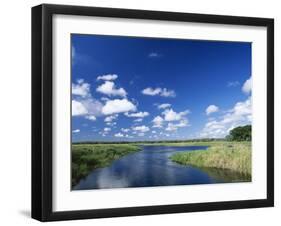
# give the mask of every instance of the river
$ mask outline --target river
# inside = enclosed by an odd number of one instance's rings
[[[88,176],[80,180],[78,184],[73,188],[76,190],[110,188],[139,187],[164,186],[171,185],[182,185],[205,184],[219,183],[226,182],[243,181],[242,175],[227,170],[217,169],[201,169],[190,166],[184,166],[173,162],[168,158],[173,154],[184,151],[192,151],[206,149],[208,148],[205,146],[171,146],[153,145],[149,146],[143,145],[141,151],[128,155],[120,159],[114,161],[110,166],[103,168],[93,170]]]

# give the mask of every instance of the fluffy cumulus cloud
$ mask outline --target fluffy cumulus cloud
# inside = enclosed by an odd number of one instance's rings
[[[115,82],[109,81],[105,81],[103,84],[97,87],[96,91],[109,96],[117,96],[126,97],[127,93],[126,93],[125,89],[121,88],[117,89],[114,83]]]
[[[112,115],[105,117],[104,122],[111,122],[117,119],[118,118],[118,114],[114,114],[116,115]]]
[[[178,128],[174,125],[176,124],[170,123],[168,123],[168,125],[166,129],[164,130],[169,131],[176,131]]]
[[[122,137],[124,137],[124,134],[120,133],[117,133],[113,136],[121,138]]]
[[[76,129],[71,132],[73,133],[79,133],[80,131],[80,129]]]
[[[158,109],[165,109],[171,107],[171,104],[167,103],[165,103],[157,105]]]
[[[181,120],[177,123],[168,123],[168,125],[166,129],[164,130],[169,131],[175,131],[179,128],[186,127],[189,125],[188,122],[188,120],[187,119],[183,119]]]
[[[103,130],[106,132],[112,131],[111,130],[111,128],[107,127],[106,126]]]
[[[96,116],[97,116],[101,115],[102,103],[99,101],[93,98],[90,91],[90,84],[86,83],[83,79],[80,79],[76,81],[78,82],[72,84],[72,93],[73,97],[72,102],[72,116],[82,116],[89,120],[94,121],[96,120]]]
[[[85,118],[92,121],[96,121],[96,117],[93,115],[87,115]]]
[[[118,75],[114,74],[109,74],[105,75],[99,76],[97,78],[98,82],[100,80],[110,81],[114,80],[118,78]]]
[[[142,90],[142,94],[147,95],[153,96],[158,95],[161,93],[162,89],[161,88],[157,88],[155,89],[148,87],[150,88],[146,88]]]
[[[206,108],[205,113],[206,111],[206,115],[210,115],[211,114],[219,111],[219,107],[218,107],[215,105],[210,105]]]
[[[100,116],[102,114],[101,111],[103,106],[102,103],[97,100],[95,100],[95,99],[91,97],[92,98],[90,98],[79,100],[87,110],[88,115],[95,116]]]
[[[247,94],[251,93],[252,89],[252,77],[251,77],[245,81],[242,87],[242,91],[246,94]]]
[[[175,91],[173,90],[169,90],[166,88],[159,88],[159,87],[154,89],[150,87],[146,88],[142,90],[142,94],[152,96],[157,96],[155,95],[166,97],[175,97],[176,95]]]
[[[164,120],[161,116],[156,116],[153,120],[152,119],[153,127],[157,128],[161,128],[163,124]]]
[[[238,126],[242,126],[244,125],[251,124],[252,120],[252,112],[251,97],[248,98],[248,99],[243,102],[237,102],[234,106],[234,107],[226,111],[223,115],[216,118],[213,118],[206,123],[204,127],[199,136],[202,137],[222,138],[228,135],[229,131],[234,128]]]
[[[162,113],[164,116],[164,120],[169,122],[170,121],[178,121],[184,118],[184,116],[186,116],[189,112],[189,110],[188,110],[181,112],[178,113],[176,112],[172,109],[167,109],[163,112]]]
[[[114,114],[123,113],[131,111],[136,111],[136,107],[133,103],[126,99],[113,99],[115,100],[110,100],[105,103],[105,104],[102,108],[102,113],[105,115],[109,115]]]
[[[121,131],[125,133],[129,132],[131,130],[127,128],[121,128]]]
[[[74,100],[72,100],[72,116],[77,116],[86,115],[88,112],[86,108],[81,102]]]
[[[147,112],[141,112],[131,113],[127,112],[124,114],[128,117],[143,118],[148,116],[150,114]]]
[[[72,83],[72,94],[75,95],[83,97],[89,96],[90,94],[90,84],[86,83],[83,79],[79,79],[76,84],[74,83]]]
[[[142,133],[148,132],[150,130],[149,127],[148,127],[144,125],[140,126],[133,127],[131,128],[135,131],[138,131]]]
[[[117,122],[106,122],[107,127],[108,126],[112,126],[113,127],[117,125]]]
[[[170,132],[179,130],[177,129],[189,126],[189,122],[187,118],[187,114],[189,113],[189,110],[184,111],[180,112],[176,112],[172,109],[165,109],[162,113],[163,117],[159,116],[157,116],[152,120],[153,126],[151,127],[156,128],[163,128],[164,126],[166,127],[165,130]]]
[[[138,118],[133,121],[137,123],[139,122],[142,122],[143,120],[143,118]]]
[[[160,93],[160,96],[167,97],[175,97],[176,95],[175,91],[173,90],[169,90],[165,88],[161,90],[163,91]]]

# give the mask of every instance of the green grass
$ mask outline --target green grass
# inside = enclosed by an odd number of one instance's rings
[[[251,176],[251,142],[208,142],[208,149],[206,150],[191,151],[178,153],[171,156],[171,160],[180,164],[194,166],[200,168],[210,168],[225,169],[234,171],[244,175]]]
[[[75,186],[79,181],[81,179],[89,174],[93,169],[105,167],[109,165],[114,161],[126,155],[140,150],[140,149],[137,145],[127,144],[73,144],[72,147],[72,186]]]

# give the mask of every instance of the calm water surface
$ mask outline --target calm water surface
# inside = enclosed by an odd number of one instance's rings
[[[205,146],[142,146],[142,150],[138,152],[128,155],[118,160],[115,160],[110,166],[103,168],[93,170],[87,177],[81,180],[74,188],[74,190],[88,189],[111,188],[136,187],[161,186],[174,185],[209,184],[211,183],[230,182],[237,180],[241,181],[241,176],[236,173],[228,171],[213,169],[201,169],[188,166],[183,166],[173,162],[168,158],[174,154],[183,151],[190,151],[206,149],[208,148]]]

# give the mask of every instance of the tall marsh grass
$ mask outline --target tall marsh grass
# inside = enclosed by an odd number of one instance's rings
[[[205,167],[212,168],[227,169],[235,171],[245,175],[251,175],[251,170],[252,166],[251,161],[251,142],[221,142],[217,143],[211,144],[207,150],[203,150],[184,152],[178,153],[171,156],[171,160],[180,164],[193,166],[198,167]]]
[[[120,158],[130,153],[136,152],[141,149],[138,146],[129,144],[73,144],[72,147],[72,186],[75,186],[79,181],[81,179],[89,174],[93,170],[97,168],[105,167],[111,164],[115,160]]]

